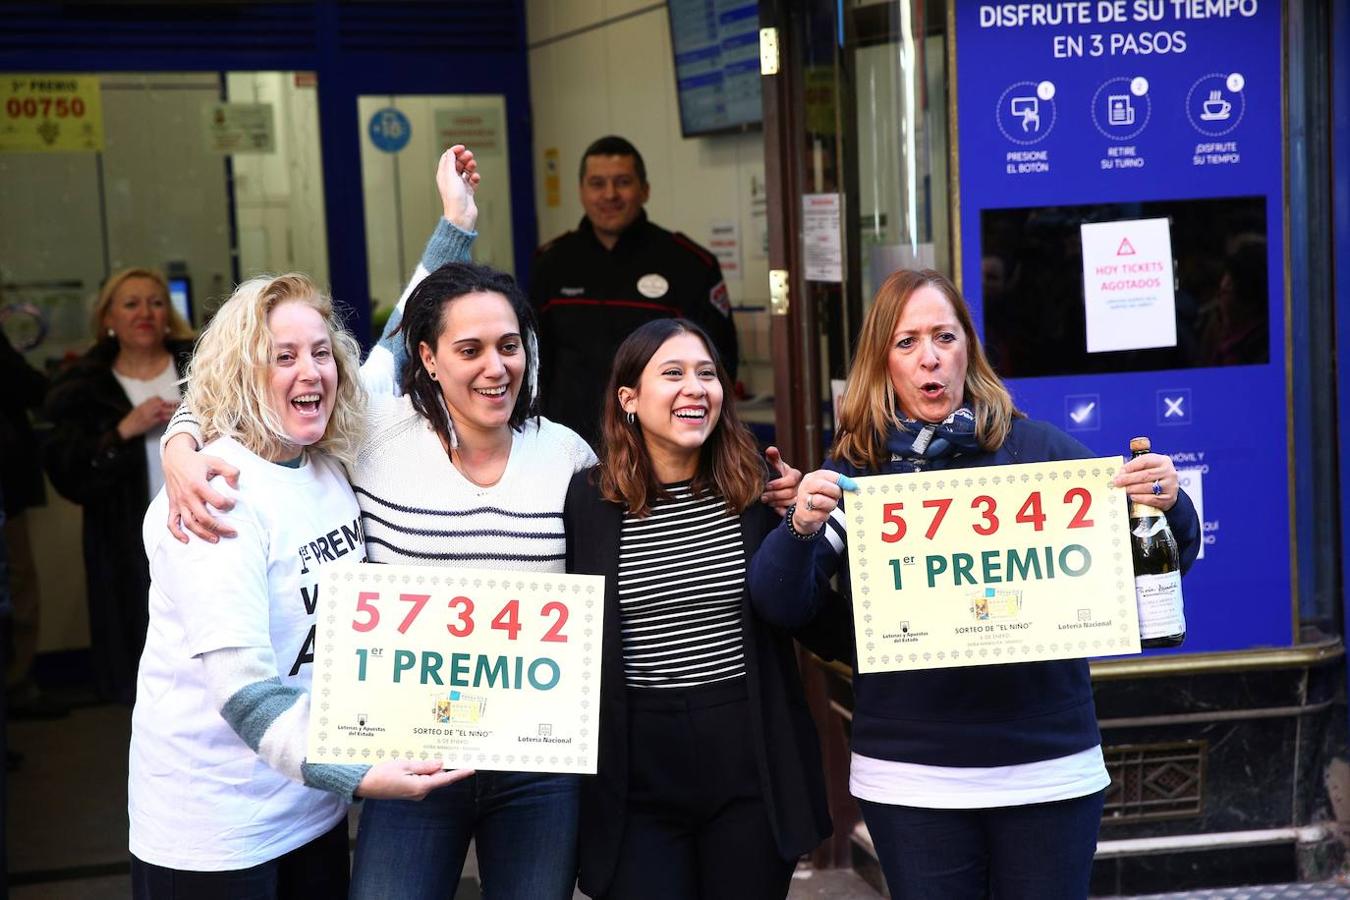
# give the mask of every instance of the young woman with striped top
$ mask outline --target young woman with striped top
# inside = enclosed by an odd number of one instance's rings
[[[572,479],[564,509],[568,572],[606,575],[598,777],[583,782],[580,840],[580,887],[591,897],[687,898],[692,897],[783,898],[796,860],[830,833],[816,733],[804,702],[790,635],[752,616],[745,589],[746,566],[762,538],[780,519],[760,501],[766,472],[749,431],[736,418],[726,373],[704,331],[688,321],[665,318],[642,326],[619,347],[602,414],[602,462]]]
[[[564,570],[563,498],[571,476],[596,460],[580,436],[537,415],[537,338],[532,308],[510,276],[465,262],[476,218],[469,181],[450,176],[444,161],[437,177],[447,212],[428,246],[405,304],[360,372],[369,396],[363,440],[347,473],[359,504],[367,555],[372,562],[466,566],[557,572]],[[485,897],[538,900],[571,898],[576,874],[576,838],[579,778],[567,775],[481,771],[416,803],[397,800],[367,802],[362,812],[351,885],[351,897],[446,898],[455,894],[470,838],[475,839]],[[201,457],[183,462],[177,446],[165,452],[166,479],[189,486],[181,502],[186,526],[195,530],[209,513],[191,511],[204,495]]]

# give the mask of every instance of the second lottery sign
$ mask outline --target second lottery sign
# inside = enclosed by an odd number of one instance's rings
[[[844,493],[859,672],[867,673],[1135,653],[1140,651],[1127,511],[1122,492],[1109,484],[1122,462],[1116,457],[858,478],[859,492]]]
[[[374,763],[390,758],[441,759],[451,768],[578,773],[595,773],[604,582],[600,576],[416,566],[352,565],[325,568],[317,629],[308,759],[315,762]]]

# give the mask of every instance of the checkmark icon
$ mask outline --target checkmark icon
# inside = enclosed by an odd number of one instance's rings
[[[1095,402],[1089,402],[1089,403],[1076,409],[1069,414],[1071,419],[1077,424],[1083,424],[1091,415],[1095,407]]]

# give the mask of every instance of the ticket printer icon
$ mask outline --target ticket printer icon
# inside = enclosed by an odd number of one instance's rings
[[[1135,122],[1135,110],[1128,95],[1109,95],[1108,100],[1108,124],[1112,126],[1132,126]]]

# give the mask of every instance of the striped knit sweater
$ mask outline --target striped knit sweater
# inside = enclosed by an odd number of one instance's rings
[[[436,434],[405,398],[372,397],[366,440],[350,477],[361,509],[369,557],[372,562],[398,564],[432,564],[554,572],[564,572],[565,547],[562,514],[566,489],[574,473],[595,464],[594,453],[575,432],[545,419],[529,420],[513,437],[509,460],[501,479],[492,487],[481,487],[468,480],[451,463]]]

